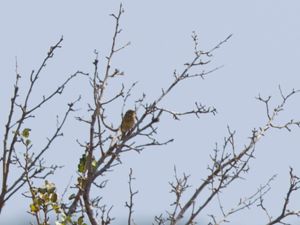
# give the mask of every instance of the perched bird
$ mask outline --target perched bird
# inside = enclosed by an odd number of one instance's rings
[[[122,134],[122,139],[125,136],[128,131],[134,127],[135,123],[136,114],[134,110],[128,110],[125,114],[122,120],[121,127],[120,127]]]

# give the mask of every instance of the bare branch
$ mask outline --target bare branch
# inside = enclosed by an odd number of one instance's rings
[[[296,176],[293,172],[293,168],[291,166],[290,169],[290,173],[289,171],[290,179],[290,185],[283,203],[282,209],[280,215],[273,219],[273,218],[268,211],[263,205],[263,200],[261,197],[259,206],[264,210],[267,215],[269,220],[269,222],[265,225],[282,224],[286,224],[288,223],[284,223],[283,220],[288,217],[293,216],[300,217],[300,211],[296,211],[288,209],[288,205],[291,200],[291,195],[300,188],[300,178]]]
[[[134,212],[133,209],[134,204],[133,203],[133,199],[134,195],[138,194],[138,191],[133,191],[132,188],[132,180],[136,179],[132,176],[132,168],[130,168],[129,179],[128,183],[129,185],[129,194],[130,194],[129,198],[129,202],[125,202],[125,207],[127,207],[129,211],[128,214],[128,223],[126,224],[131,225],[133,224],[134,225],[133,218],[132,220],[133,212]]]

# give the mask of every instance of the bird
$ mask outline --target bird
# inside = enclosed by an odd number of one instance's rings
[[[133,110],[128,110],[125,114],[122,120],[122,122],[120,128],[122,135],[122,139],[126,134],[127,133],[134,127],[135,124],[136,114],[137,113]]]

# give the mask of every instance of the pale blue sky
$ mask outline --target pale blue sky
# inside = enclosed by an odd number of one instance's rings
[[[139,155],[132,153],[125,156],[123,162],[111,175],[104,200],[109,204],[114,205],[113,215],[119,218],[118,223],[126,216],[127,210],[123,207],[128,196],[127,183],[129,168],[133,168],[136,179],[134,187],[139,190],[135,203],[135,215],[137,224],[144,218],[150,219],[168,209],[173,199],[169,192],[168,182],[173,178],[173,166],[177,165],[178,172],[185,172],[191,175],[192,191],[208,173],[206,169],[209,162],[209,156],[216,142],[222,143],[228,125],[237,132],[237,141],[240,147],[246,143],[252,129],[261,125],[266,121],[264,106],[253,98],[260,93],[265,96],[272,95],[274,106],[280,101],[278,89],[279,83],[286,92],[293,88],[300,89],[299,67],[300,49],[300,1],[259,0],[245,1],[234,0],[218,1],[189,0],[185,1],[164,0],[139,1],[130,0],[123,2],[125,13],[121,21],[123,32],[119,40],[120,44],[130,41],[131,45],[115,58],[114,63],[127,74],[123,81],[128,85],[135,81],[139,81],[133,96],[138,97],[144,91],[150,100],[156,97],[172,80],[173,69],[182,69],[184,63],[191,59],[193,52],[191,36],[192,31],[196,31],[199,36],[201,46],[207,50],[232,33],[233,37],[215,53],[213,62],[208,68],[220,65],[225,67],[203,80],[189,80],[180,84],[164,103],[171,109],[182,111],[192,108],[195,101],[215,106],[219,113],[215,116],[205,115],[199,119],[190,118],[174,121],[166,115],[161,122],[159,134],[164,138],[175,138],[175,142],[167,146],[148,149]],[[1,38],[0,47],[1,87],[2,93],[0,100],[3,111],[0,120],[2,128],[0,133],[2,137],[7,111],[7,107],[13,84],[15,57],[18,57],[19,69],[24,83],[31,70],[39,66],[49,47],[64,35],[63,48],[58,50],[54,58],[48,65],[36,94],[42,95],[48,93],[69,75],[77,70],[92,72],[93,51],[97,48],[103,61],[110,44],[113,26],[113,21],[109,14],[117,11],[120,1],[76,1],[66,0],[38,1],[34,0],[20,1],[12,0],[0,3],[0,16]],[[257,146],[256,158],[251,164],[251,169],[245,180],[237,181],[223,193],[225,207],[231,208],[238,202],[239,198],[250,195],[273,174],[279,174],[265,202],[276,216],[286,193],[289,180],[288,173],[289,166],[293,166],[296,173],[300,177],[299,154],[299,130],[295,129],[292,133],[284,131],[271,131]],[[81,153],[75,142],[76,137],[84,141],[88,131],[86,127],[76,121],[71,117],[65,128],[65,137],[58,140],[47,154],[48,162],[67,166],[48,180],[55,181],[61,194],[74,172]],[[75,115],[88,115],[84,110],[91,91],[86,80],[81,78],[71,84],[64,95],[38,112],[39,116],[28,124],[32,129],[32,140],[37,147],[42,145],[55,127],[55,116],[64,112],[66,104],[81,94],[83,98],[78,108],[83,109]],[[0,218],[0,223],[24,216],[29,203],[18,193],[14,200],[9,202]],[[266,224],[267,218],[262,212],[254,207],[251,212],[247,210],[230,218],[232,225]],[[292,118],[300,119],[300,111],[299,106],[300,96],[296,96],[290,103],[281,117],[282,121]],[[217,208],[213,203],[200,219],[209,223],[206,214],[219,213]],[[119,111],[113,107],[110,114],[116,125],[120,120]],[[291,203],[294,208],[300,210],[300,192]],[[133,107],[135,99],[131,98],[128,107]],[[112,91],[121,85],[113,82]],[[289,223],[296,224],[295,217]]]

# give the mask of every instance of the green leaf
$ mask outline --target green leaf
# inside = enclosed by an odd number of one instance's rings
[[[64,225],[71,223],[72,224],[71,214],[70,216],[65,215],[67,214],[62,213],[62,222],[60,222]]]
[[[25,138],[28,138],[30,134],[31,129],[29,128],[24,128],[21,135]]]
[[[13,134],[17,134],[18,137],[20,135],[18,131],[12,131]]]
[[[45,181],[45,188],[46,188],[48,193],[55,193],[53,192],[57,189],[56,188],[54,183],[51,183],[47,181]]]
[[[31,140],[30,139],[26,139],[25,144],[27,146],[31,144]]]
[[[84,153],[80,159],[78,166],[78,172],[83,173],[86,171],[86,156]]]
[[[39,207],[34,204],[30,204],[30,211],[33,213],[35,213],[39,211]]]
[[[47,192],[47,188],[45,187],[40,187],[42,188],[38,188],[38,192],[42,194],[46,193]]]
[[[56,193],[51,193],[50,196],[51,203],[52,202],[54,203],[57,202],[57,194]]]
[[[85,217],[82,216],[80,217],[79,217],[77,221],[78,225],[83,225],[83,218]]]
[[[97,160],[94,159],[92,162],[92,168],[95,169],[96,169],[97,164]]]
[[[55,213],[59,214],[61,211],[60,210],[60,206],[56,204],[52,204],[52,207],[55,212]]]

